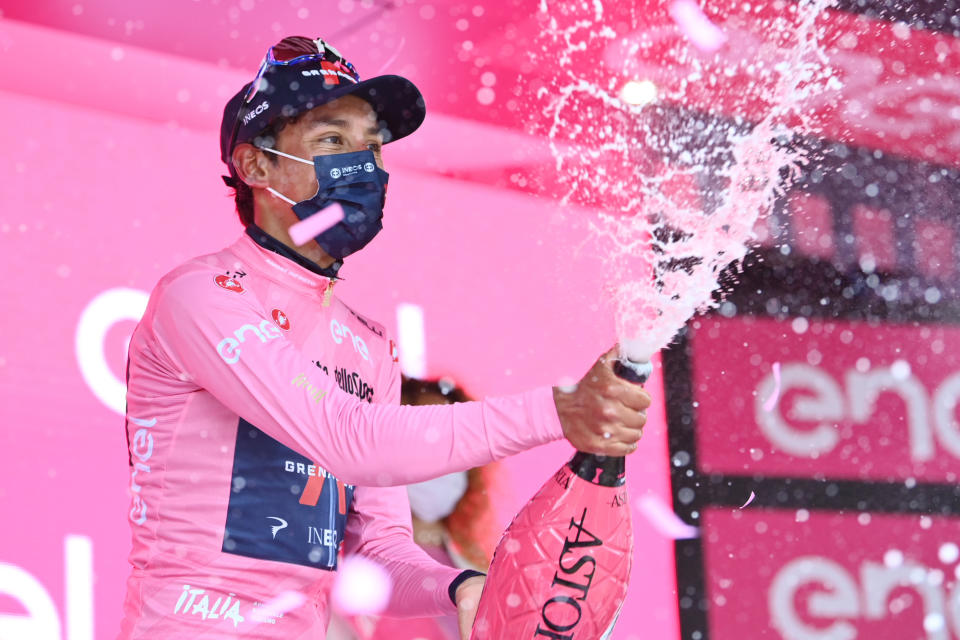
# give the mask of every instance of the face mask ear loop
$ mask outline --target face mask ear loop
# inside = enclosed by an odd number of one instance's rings
[[[313,166],[313,162],[267,147],[258,147],[259,149],[296,161]],[[281,194],[269,186],[267,190],[273,195],[286,202],[292,206],[297,204],[297,202]]]
[[[273,187],[267,187],[267,191],[268,191],[273,195],[278,198],[286,202],[292,206],[297,204],[297,202],[293,200],[288,198],[272,188]]]
[[[313,166],[314,164],[313,160],[308,160],[279,151],[271,148],[265,147],[258,147],[260,150],[269,152],[296,161]]]
[[[258,147],[260,150],[269,152],[295,161],[314,166],[314,162],[267,147]],[[284,196],[268,186],[267,190],[277,197],[283,200],[292,206],[298,203]]]

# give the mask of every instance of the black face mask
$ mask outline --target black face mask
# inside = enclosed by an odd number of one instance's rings
[[[292,205],[292,209],[299,219],[304,220],[335,202],[341,205],[344,215],[341,221],[317,235],[314,239],[324,251],[336,260],[340,260],[366,246],[382,228],[382,219],[389,174],[378,167],[373,152],[368,150],[363,151],[313,157],[313,162],[268,148],[262,150],[314,166],[318,185],[317,193],[307,200],[295,202],[271,188],[270,192]]]

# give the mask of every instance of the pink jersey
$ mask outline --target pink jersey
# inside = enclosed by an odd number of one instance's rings
[[[412,540],[405,484],[480,465],[563,437],[549,387],[522,394],[451,406],[399,407],[400,379],[395,346],[382,326],[358,315],[332,295],[332,282],[245,236],[228,249],[184,263],[160,281],[130,342],[126,427],[130,450],[133,548],[120,638],[325,638],[329,597],[339,552],[363,554],[384,566],[392,577],[393,593],[386,615],[440,615],[454,611],[447,588],[459,572],[432,561]],[[254,610],[287,590],[306,595],[307,603],[281,616],[257,623]]]

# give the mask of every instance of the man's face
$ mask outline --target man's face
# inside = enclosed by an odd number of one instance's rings
[[[346,96],[312,109],[295,122],[284,127],[278,135],[274,149],[306,159],[311,157],[369,150],[373,152],[378,166],[383,169],[381,154],[382,140],[374,110],[365,100],[354,96]],[[270,171],[271,187],[298,202],[310,198],[316,193],[317,183],[313,167],[282,157],[276,157],[277,163]]]

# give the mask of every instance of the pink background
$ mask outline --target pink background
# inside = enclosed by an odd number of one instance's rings
[[[219,249],[242,233],[221,175],[217,146],[220,104],[252,74],[165,54],[109,42],[1,19],[0,40],[6,59],[20,62],[0,66],[0,121],[4,125],[6,150],[0,157],[0,237],[5,276],[0,282],[5,318],[0,345],[0,520],[0,561],[28,573],[13,583],[0,581],[0,631],[14,629],[3,615],[24,616],[30,603],[52,600],[63,639],[112,638],[117,630],[129,550],[127,458],[122,416],[109,408],[82,375],[75,345],[80,318],[97,295],[122,288],[147,293],[162,274],[192,255]],[[428,374],[452,376],[476,396],[516,391],[581,375],[614,340],[612,317],[603,305],[595,262],[570,258],[583,233],[552,202],[514,191],[444,177],[427,167],[430,161],[474,166],[503,155],[501,149],[525,139],[520,133],[435,114],[415,137],[388,147],[384,157],[392,179],[384,233],[362,254],[348,261],[340,294],[357,309],[394,327],[398,303],[415,303],[424,308]],[[615,638],[678,636],[672,542],[660,535],[636,512],[635,519],[637,556],[631,589]],[[659,401],[652,411],[642,451],[631,459],[629,485],[635,498],[650,492],[670,504],[663,410]],[[507,464],[512,493],[500,509],[503,524],[572,451],[559,443],[518,457]],[[83,601],[69,614],[65,575],[80,581],[76,594],[85,591],[82,559],[65,569],[65,537],[84,536],[93,544],[93,622]],[[126,341],[135,323],[131,318],[104,322],[103,356],[115,381],[123,380]],[[647,386],[653,395],[663,398],[658,377]],[[27,595],[33,580],[46,595]],[[19,637],[42,638],[37,629]]]

